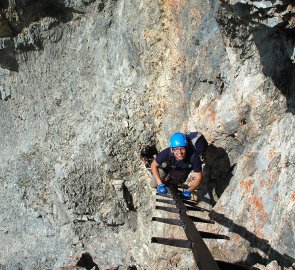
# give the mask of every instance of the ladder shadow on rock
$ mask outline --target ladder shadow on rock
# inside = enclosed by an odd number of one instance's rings
[[[250,264],[249,265],[253,264],[258,263],[265,265],[275,259],[280,267],[291,267],[295,263],[295,259],[290,256],[286,254],[281,254],[270,245],[268,241],[259,237],[246,229],[246,228],[235,223],[233,221],[222,214],[216,212],[213,209],[209,215],[212,220],[221,225],[228,228],[230,232],[234,233],[239,235],[250,243],[251,247],[256,248],[262,251],[263,253],[268,254],[268,259],[264,258],[257,253],[253,253],[249,254],[246,260],[240,263]]]
[[[254,268],[250,268],[242,265],[229,263],[223,261],[215,260],[213,256],[202,238],[213,239],[220,239],[229,240],[229,236],[208,232],[198,231],[194,223],[195,222],[199,222],[213,224],[216,222],[212,220],[188,215],[187,211],[203,212],[209,210],[198,206],[193,201],[187,200],[182,200],[179,194],[178,187],[173,186],[168,186],[169,194],[163,196],[163,195],[156,194],[166,199],[155,199],[161,203],[167,204],[170,206],[156,206],[156,209],[179,214],[179,219],[153,217],[152,221],[160,222],[171,225],[181,226],[186,234],[187,239],[179,239],[159,237],[152,237],[150,242],[181,248],[187,248],[191,250],[196,264],[199,270],[231,270],[256,269]]]

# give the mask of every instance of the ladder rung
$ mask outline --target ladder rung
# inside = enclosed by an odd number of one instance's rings
[[[166,218],[156,217],[152,217],[152,221],[156,221],[172,225],[183,226],[184,224],[182,220],[176,219]]]
[[[174,197],[173,196],[172,194],[163,194],[165,195],[157,193],[155,194],[158,196],[170,198]]]
[[[213,239],[224,239],[229,240],[230,238],[228,236],[215,233],[206,232],[202,231],[199,231],[201,235],[202,238]]]
[[[176,239],[170,238],[152,237],[151,241],[152,243],[156,243],[166,245],[178,247],[187,248],[191,249],[192,245],[192,242],[189,240]]]
[[[220,269],[221,270],[249,270],[253,268],[251,267],[243,266],[238,264],[230,263],[222,261],[216,260],[216,262],[218,265]]]
[[[156,209],[163,210],[168,212],[177,213],[179,214],[180,212],[180,210],[176,208],[168,207],[160,206],[156,206]]]
[[[203,211],[210,212],[211,212],[211,211],[205,208],[204,208],[197,206],[197,203],[193,201],[183,200],[184,204],[187,205],[193,206],[198,208]]]
[[[203,212],[204,210],[202,208],[194,206],[184,206],[188,209],[186,210],[193,211],[199,211]]]
[[[191,216],[187,216],[194,222],[199,222],[206,223],[215,224],[215,222],[211,220],[204,219],[199,217]]]
[[[159,202],[168,204],[172,205],[176,205],[176,201],[172,200],[160,199],[156,199],[156,202]]]

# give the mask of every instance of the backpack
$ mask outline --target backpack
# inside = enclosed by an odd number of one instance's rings
[[[203,154],[206,150],[208,146],[208,142],[207,141],[203,135],[202,133],[198,132],[186,132],[185,135],[188,141],[188,143],[195,151],[198,155],[199,155]]]

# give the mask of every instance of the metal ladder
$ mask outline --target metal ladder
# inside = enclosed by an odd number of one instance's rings
[[[184,229],[187,239],[180,239],[157,237],[152,237],[150,242],[171,246],[191,249],[195,261],[199,269],[200,270],[235,270],[252,269],[239,265],[216,260],[214,258],[204,241],[203,238],[218,239],[223,239],[230,240],[228,236],[219,234],[201,231],[198,231],[194,223],[194,222],[198,222],[214,224],[215,222],[211,220],[188,215],[187,211],[211,211],[197,206],[197,203],[193,201],[181,199],[177,186],[167,186],[169,194],[165,195],[156,194],[163,198],[157,198],[156,201],[162,203],[175,206],[176,207],[156,206],[156,209],[179,214],[179,219],[153,217],[152,221],[161,222],[167,224],[180,226]]]

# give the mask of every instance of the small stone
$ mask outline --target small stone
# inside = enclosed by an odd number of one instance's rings
[[[99,213],[95,213],[94,218],[93,216],[94,220],[94,221],[99,222],[101,221],[101,218]]]
[[[280,270],[281,269],[277,262],[278,261],[273,261],[271,262],[267,265],[265,269],[268,270]]]
[[[122,186],[124,182],[124,180],[114,180],[113,183],[114,186]]]

